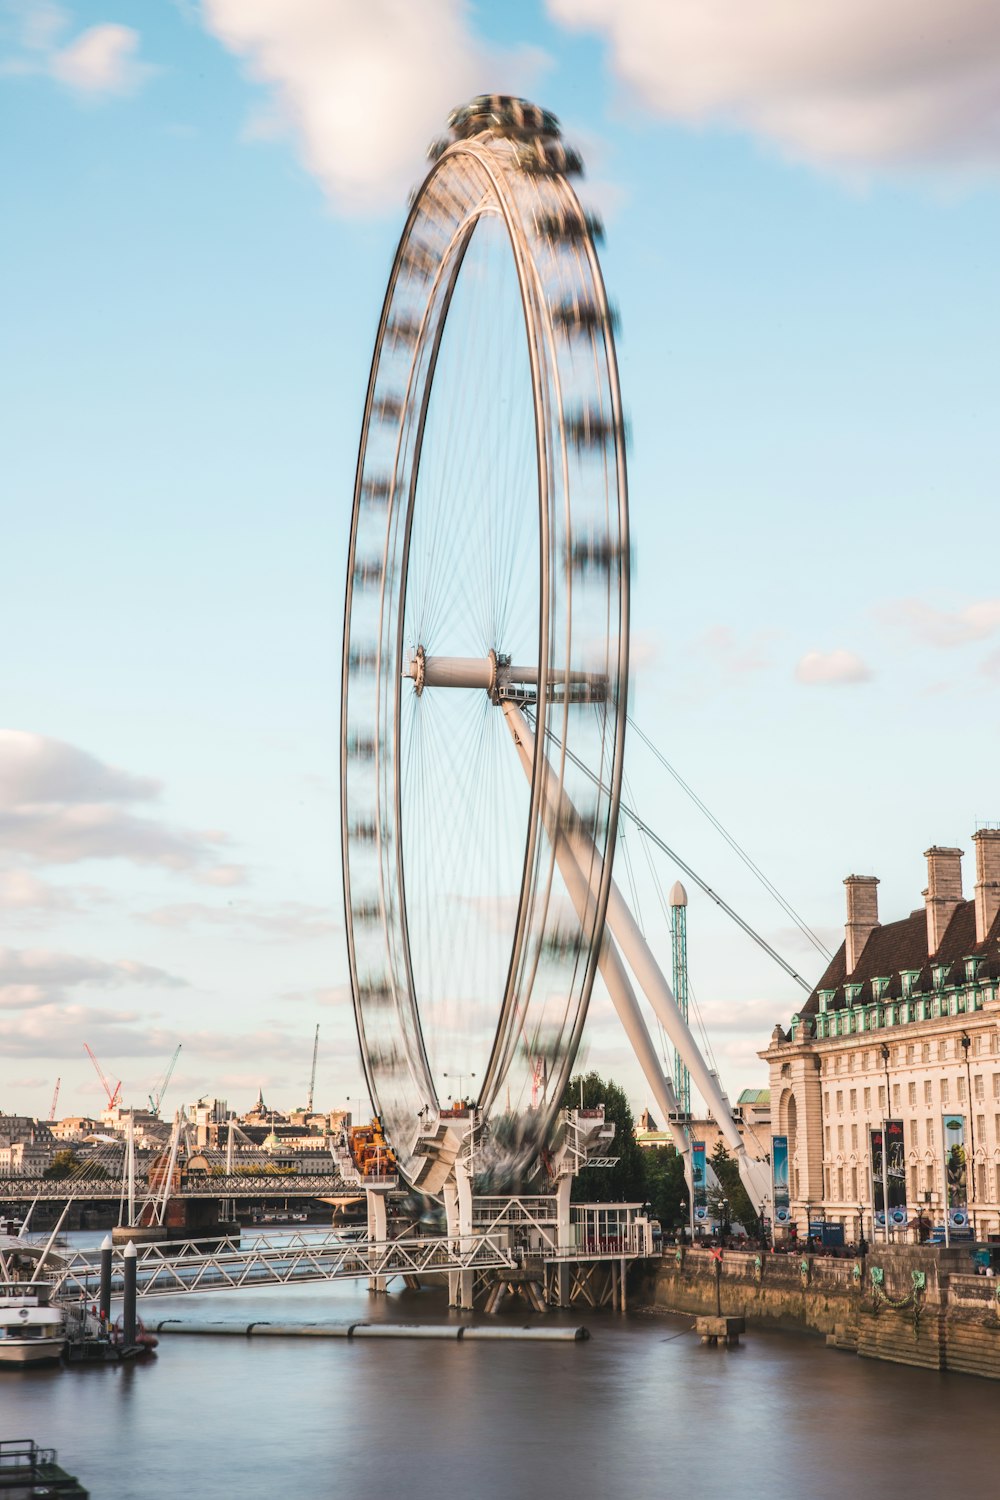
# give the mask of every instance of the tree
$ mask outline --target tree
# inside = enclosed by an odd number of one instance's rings
[[[758,1211],[747,1193],[740,1176],[738,1164],[728,1151],[721,1138],[713,1150],[710,1161],[722,1191],[710,1196],[710,1207],[718,1218],[722,1219],[720,1200],[724,1197],[728,1203],[728,1218],[730,1222],[739,1222],[746,1230],[748,1235],[755,1236],[759,1233]]]
[[[652,1215],[667,1229],[687,1224],[689,1216],[688,1193],[683,1159],[672,1145],[643,1150],[646,1181],[646,1196],[651,1206]]]
[[[62,1180],[74,1175],[80,1175],[93,1179],[107,1179],[107,1170],[97,1162],[85,1161],[80,1159],[72,1148],[65,1148],[55,1153],[49,1166],[43,1173],[43,1178],[51,1180]]]
[[[608,1154],[620,1158],[613,1168],[584,1168],[573,1181],[572,1200],[580,1202],[617,1201],[646,1202],[647,1195],[644,1153],[635,1139],[633,1115],[624,1091],[612,1081],[603,1079],[594,1071],[582,1077],[577,1076],[570,1080],[562,1101],[562,1108],[579,1109],[582,1097],[584,1109],[604,1105],[606,1122],[615,1124],[614,1140],[608,1144]]]

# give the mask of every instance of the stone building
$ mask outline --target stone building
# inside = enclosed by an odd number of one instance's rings
[[[761,1157],[770,1150],[771,1132],[770,1090],[751,1088],[742,1090],[732,1111],[739,1133],[755,1157]],[[637,1143],[644,1149],[674,1145],[674,1140],[669,1126],[660,1129],[648,1108],[642,1111],[634,1132]],[[705,1143],[708,1158],[724,1138],[714,1117],[691,1117],[687,1122],[692,1140]]]
[[[973,835],[977,876],[972,900],[964,899],[960,849],[935,847],[926,852],[928,876],[923,905],[899,921],[879,923],[876,877],[852,875],[846,878],[847,905],[844,941],[787,1031],[778,1026],[762,1056],[769,1064],[774,1134],[788,1136],[790,1210],[801,1234],[816,1217],[842,1223],[848,1238],[856,1238],[860,1219],[871,1236],[873,1201],[869,1129],[881,1130],[884,1119],[902,1121],[907,1215],[910,1234],[918,1210],[934,1225],[943,1224],[946,1212],[944,1116],[962,1122],[967,1216],[979,1237],[1000,1233],[1000,828],[982,828]]]

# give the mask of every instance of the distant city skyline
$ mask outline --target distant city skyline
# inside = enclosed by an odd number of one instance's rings
[[[978,821],[1000,821],[1000,590],[996,578],[1000,310],[998,144],[986,125],[1000,79],[1000,19],[984,4],[922,16],[891,0],[875,15],[858,0],[797,20],[769,0],[748,20],[737,0],[721,0],[684,25],[680,0],[559,0],[494,8],[451,0],[314,7],[267,0],[163,5],[0,3],[0,146],[8,230],[0,249],[6,287],[2,730],[0,734],[0,1110],[45,1116],[59,1075],[61,1114],[95,1113],[105,1096],[82,1047],[88,1041],[127,1102],[142,1103],[182,1041],[167,1107],[211,1092],[244,1111],[262,1090],[285,1110],[305,1102],[315,1023],[322,1025],[316,1097],[334,1109],[363,1094],[344,955],[337,812],[339,647],[350,503],[368,367],[384,285],[424,147],[463,97],[503,87],[553,108],[589,168],[580,192],[606,219],[605,276],[621,314],[634,550],[632,715],[830,949],[841,942],[846,874],[878,874],[883,921],[920,905],[924,850],[935,843],[967,850]],[[730,1097],[768,1077],[756,1054],[804,994],[685,878],[691,989]],[[637,738],[631,739],[626,800],[812,983],[826,965]],[[579,1064],[622,1080],[637,1112],[651,1101],[606,1000],[596,994]],[[669,926],[639,841],[626,827],[625,842],[643,923],[669,973]],[[680,872],[655,856],[664,892]]]

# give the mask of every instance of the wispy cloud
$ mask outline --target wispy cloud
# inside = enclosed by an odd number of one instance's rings
[[[0,849],[33,864],[70,864],[92,859],[119,859],[186,872],[200,882],[220,886],[237,885],[247,877],[241,866],[219,860],[227,839],[219,830],[189,831],[132,811],[130,804],[154,801],[160,794],[160,783],[118,769],[69,744],[25,731],[0,730]]]
[[[900,628],[915,641],[942,649],[952,649],[968,643],[986,640],[1000,632],[1000,598],[973,601],[954,610],[940,609],[922,600],[912,597],[886,603],[876,613],[885,623]]]
[[[161,1029],[134,1025],[139,1018],[134,1012],[98,1008],[79,1004],[63,1005],[46,1002],[19,1015],[0,1015],[0,1051],[8,1059],[39,1058],[48,1062],[65,1059],[86,1061],[83,1051],[84,1043],[90,1043],[102,1059],[142,1056],[168,1056],[176,1041],[171,1032]]]
[[[54,54],[49,61],[49,70],[54,79],[80,93],[90,96],[130,94],[137,90],[152,70],[139,59],[140,35],[131,28],[116,24],[101,24],[88,29],[67,46]]]
[[[772,664],[767,652],[768,643],[774,638],[775,632],[770,630],[758,630],[742,640],[730,626],[720,624],[708,628],[694,643],[695,651],[714,662],[727,676],[740,677],[768,669]]]
[[[20,6],[19,51],[0,62],[0,70],[6,74],[48,77],[82,97],[92,99],[133,94],[156,69],[141,59],[139,33],[132,28],[115,23],[101,23],[88,28],[68,41],[62,40],[72,24],[71,16],[60,7],[45,0],[28,0]]]
[[[62,1003],[68,990],[92,987],[102,989],[147,986],[174,988],[186,986],[187,981],[164,970],[132,960],[105,961],[86,956],[43,949],[18,949],[2,947],[0,951],[0,1009],[17,1010]]]
[[[811,651],[802,656],[795,668],[795,680],[806,685],[840,685],[864,683],[871,680],[873,674],[861,658],[853,652],[841,647],[827,652]]]
[[[665,117],[697,128],[712,124],[747,130],[774,143],[792,156],[825,166],[854,169],[922,167],[996,171],[1000,164],[1000,119],[995,108],[1000,86],[1000,10],[992,0],[953,0],[950,4],[924,7],[917,22],[909,0],[884,0],[875,8],[865,0],[842,0],[836,5],[789,5],[786,0],[702,0],[693,6],[688,0],[547,0],[549,14],[568,27],[598,32],[607,39],[613,71],[630,98]]]
[[[194,902],[169,904],[141,913],[142,920],[160,927],[187,931],[212,930],[267,941],[299,941],[325,937],[339,930],[331,908],[290,901],[271,904],[235,901],[222,907]]]

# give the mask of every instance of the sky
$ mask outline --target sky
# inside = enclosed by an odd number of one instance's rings
[[[554,110],[588,166],[580,195],[606,219],[605,276],[619,311],[634,553],[631,711],[638,725],[825,944],[839,943],[847,873],[876,873],[884,921],[919,906],[930,844],[966,848],[966,892],[974,880],[970,833],[1000,816],[1000,585],[997,562],[1000,455],[1000,14],[992,0],[787,5],[786,0],[523,0],[500,7],[449,0],[0,1],[0,274],[6,294],[0,342],[0,1110],[45,1115],[58,1077],[61,1114],[95,1111],[104,1095],[82,1047],[88,1041],[127,1102],[142,1104],[180,1042],[169,1106],[209,1093],[245,1109],[260,1089],[281,1108],[305,1101],[315,1024],[321,1025],[317,1101],[366,1106],[347,989],[338,835],[339,650],[354,468],[371,352],[388,269],[425,151],[454,105],[481,91],[519,92]],[[803,992],[689,881],[689,962],[696,1006],[728,1093],[767,1082],[757,1053]],[[662,838],[814,983],[826,961],[635,736],[627,749],[628,796]],[[623,1081],[638,1109],[647,1093],[604,996],[596,995],[580,1060]],[[679,872],[625,832],[640,918],[666,967],[670,940],[657,895]]]

